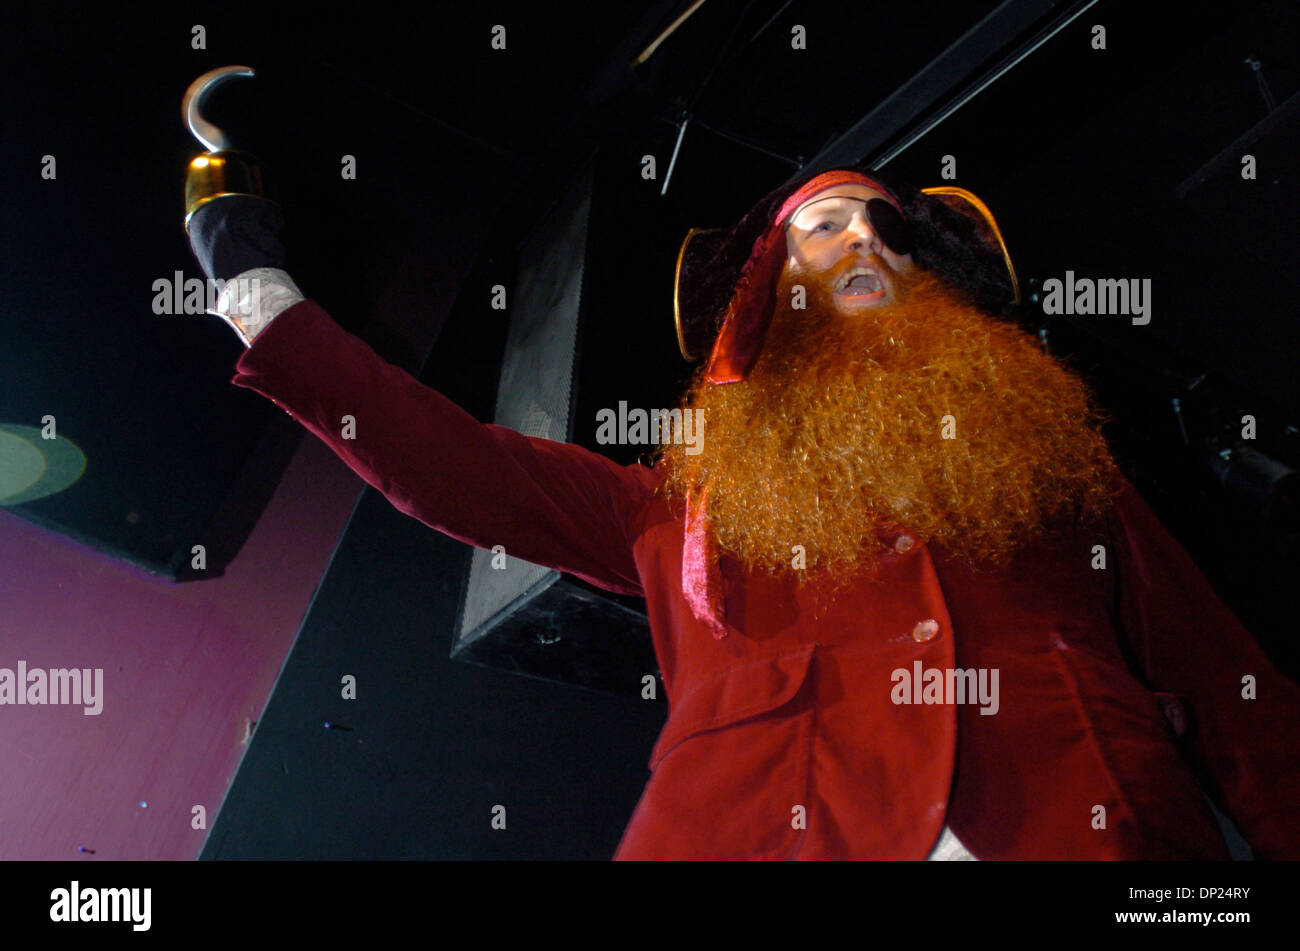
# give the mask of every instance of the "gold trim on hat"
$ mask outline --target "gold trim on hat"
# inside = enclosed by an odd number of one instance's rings
[[[957,186],[936,186],[921,189],[922,193],[935,196],[953,196],[963,199],[975,209],[992,232],[1002,253],[1013,290],[1012,307],[1021,304],[1021,295],[1019,281],[1007,246],[994,216],[987,206],[973,193]],[[679,349],[684,359],[691,361],[699,359],[689,354],[685,340],[681,318],[680,289],[681,271],[687,245],[699,233],[724,230],[719,228],[691,228],[684,238],[678,252],[675,268],[673,303],[675,327]]]
[[[688,362],[698,358],[689,354],[681,321],[680,286],[681,271],[685,253],[687,246],[694,236],[700,233],[724,230],[719,228],[691,228],[683,240],[678,252],[675,269],[673,304],[674,308],[674,318],[679,351]]]
[[[979,198],[968,190],[953,186],[936,186],[921,189],[922,193],[929,195],[952,195],[963,199],[972,205],[979,213],[991,230],[1003,255],[1005,264],[1010,277],[1014,295],[1012,305],[1020,305],[1021,296],[1018,278],[1007,247],[993,214]]]

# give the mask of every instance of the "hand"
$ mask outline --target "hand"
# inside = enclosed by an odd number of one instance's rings
[[[195,210],[189,222],[188,231],[191,248],[205,274],[212,279],[229,280],[241,273],[256,268],[284,268],[286,253],[280,237],[284,227],[284,217],[278,206],[265,199],[242,195],[227,195],[210,200]]]
[[[208,201],[193,212],[188,225],[191,249],[208,278],[227,282],[244,273],[253,280],[228,286],[219,296],[219,309],[215,312],[238,333],[246,346],[251,346],[256,336],[283,310],[302,299],[301,293],[283,268],[286,255],[280,236],[284,224],[283,215],[276,205],[264,199],[243,195],[225,195]]]
[[[208,278],[222,283],[214,311],[239,333],[246,346],[276,315],[303,297],[283,267],[286,255],[281,238],[285,220],[277,204],[267,197],[266,177],[256,156],[232,148],[224,131],[203,118],[201,108],[204,97],[214,87],[234,77],[252,77],[255,71],[246,66],[225,66],[204,73],[189,86],[182,101],[182,113],[191,132],[209,151],[191,160],[185,180],[185,226],[194,255]],[[243,274],[246,279],[228,283]]]

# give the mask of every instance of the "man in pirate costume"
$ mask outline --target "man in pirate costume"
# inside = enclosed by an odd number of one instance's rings
[[[706,413],[708,438],[697,456],[666,445],[653,465],[622,466],[585,449],[482,424],[344,331],[284,273],[278,210],[259,198],[197,187],[190,196],[190,244],[210,278],[260,278],[256,313],[232,290],[218,308],[247,344],[232,382],[275,400],[403,512],[456,539],[571,573],[609,591],[645,597],[670,713],[650,759],[651,775],[615,857],[625,859],[1193,859],[1229,857],[1202,788],[1232,819],[1260,857],[1300,857],[1300,769],[1293,751],[1300,690],[1279,673],[1113,464],[1085,386],[1003,315],[1020,297],[1015,274],[993,218],[975,196],[957,189],[918,190],[860,169],[835,169],[772,192],[729,231],[691,232],[678,259],[677,320],[684,355],[707,355],[681,405]],[[341,439],[339,418],[356,417],[355,439]]]

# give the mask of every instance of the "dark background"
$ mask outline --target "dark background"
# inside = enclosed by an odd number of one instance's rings
[[[943,155],[957,157],[956,184],[977,192],[996,212],[1026,286],[1056,275],[1151,278],[1154,313],[1144,328],[1122,317],[1035,318],[1052,346],[1091,378],[1115,419],[1110,436],[1140,488],[1269,652],[1294,677],[1299,666],[1286,597],[1298,577],[1294,525],[1256,520],[1250,497],[1226,492],[1213,466],[1245,411],[1259,419],[1258,450],[1298,467],[1295,306],[1296,90],[1300,85],[1300,12],[1292,2],[1244,2],[1194,17],[1176,3],[1015,3],[1015,22],[964,59],[938,60],[947,50],[971,50],[984,15],[1008,16],[1007,6],[989,2],[854,3],[709,0],[640,68],[627,65],[687,4],[364,5],[340,15],[239,2],[103,9],[44,5],[6,9],[0,162],[12,184],[0,210],[0,274],[7,333],[0,355],[0,421],[33,425],[48,411],[87,454],[88,472],[72,489],[13,511],[167,577],[179,577],[191,543],[205,537],[237,559],[241,525],[219,517],[236,482],[274,485],[277,436],[265,437],[275,408],[227,383],[241,346],[216,318],[154,316],[151,282],[178,269],[199,277],[179,223],[184,162],[201,150],[180,124],[179,95],[197,74],[241,62],[260,71],[215,93],[207,115],[267,162],[283,192],[292,275],[346,327],[480,417],[490,420],[508,315],[488,308],[488,287],[512,282],[515,249],[588,160],[598,161],[584,334],[582,406],[669,406],[692,368],[677,356],[671,306],[673,260],[687,227],[729,225],[755,200],[835,145],[922,185],[938,184]],[[210,858],[608,858],[646,780],[645,762],[664,709],[447,660],[468,549],[400,515],[367,489],[327,570],[203,855]],[[1084,12],[928,133],[893,154],[940,111],[1066,13]],[[492,803],[508,806],[510,834],[493,833],[486,820]],[[358,676],[359,700],[338,701],[338,670]],[[1272,116],[1245,58],[1260,60],[1276,109]],[[843,138],[865,115],[891,106],[867,137]],[[573,440],[595,448],[593,414],[580,412]],[[1240,181],[1239,154],[1259,155],[1259,180]],[[58,156],[58,184],[36,178],[41,155]],[[690,116],[665,196],[661,193],[683,116]],[[340,155],[357,156],[358,181],[339,181]],[[207,26],[207,50],[190,49],[192,24]],[[792,25],[807,27],[808,50],[790,49]],[[489,48],[495,23],[507,26],[507,50]],[[641,179],[641,156],[656,156],[658,179]],[[1106,26],[1106,50],[1091,48],[1092,24]],[[638,447],[599,447],[630,463]],[[1233,145],[1268,119],[1267,137]]]

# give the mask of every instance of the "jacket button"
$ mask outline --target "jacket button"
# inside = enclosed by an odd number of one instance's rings
[[[926,642],[936,637],[939,631],[939,625],[937,621],[933,619],[927,619],[916,624],[912,632],[913,639],[918,642]]]
[[[897,553],[903,553],[914,547],[916,542],[915,538],[907,534],[903,534],[898,537],[894,544],[894,548]]]

